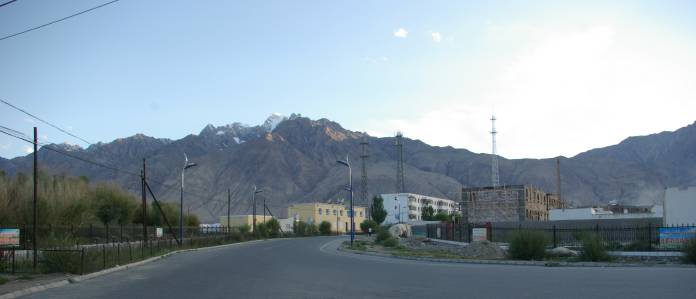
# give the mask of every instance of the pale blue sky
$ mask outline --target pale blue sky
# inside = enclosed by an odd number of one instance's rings
[[[494,111],[499,118],[499,153],[507,158],[569,156],[591,148],[613,144],[628,136],[676,129],[696,121],[696,2],[690,1],[579,1],[573,4],[556,1],[248,1],[146,1],[124,0],[92,12],[0,43],[0,97],[96,143],[139,133],[175,139],[198,132],[207,124],[222,125],[234,122],[261,124],[270,113],[299,113],[314,118],[329,118],[349,128],[385,137],[400,129],[406,136],[436,145],[450,145],[478,152],[489,152],[489,117]],[[53,1],[21,0],[0,8],[0,37],[98,5],[106,1]],[[0,104],[0,124],[29,133],[33,124],[23,115]],[[27,145],[0,135],[0,157],[21,156]],[[44,141],[84,144],[39,123]]]

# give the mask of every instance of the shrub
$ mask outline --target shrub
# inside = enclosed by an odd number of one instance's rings
[[[273,218],[268,221],[265,224],[267,231],[268,235],[271,237],[276,237],[280,236],[280,225],[278,221],[274,218]]]
[[[322,221],[319,226],[319,232],[323,235],[331,235],[331,223],[330,223],[327,221]]]
[[[383,241],[382,242],[381,244],[386,247],[397,247],[399,244],[399,240],[395,237],[391,237]]]
[[[540,260],[544,258],[545,254],[546,241],[544,236],[541,232],[526,230],[522,230],[514,233],[510,242],[508,255],[509,254],[512,259],[531,260]]]
[[[368,229],[371,228],[373,233],[377,233],[379,230],[379,225],[376,221],[372,220],[365,220],[360,224],[360,228],[362,232],[366,234],[368,233]]]
[[[377,234],[375,242],[380,243],[389,239],[393,237],[392,236],[390,232],[386,229],[380,229]]]
[[[692,238],[686,245],[684,249],[684,260],[687,264],[688,263],[696,264],[696,238]]]
[[[293,231],[296,236],[308,236],[317,235],[318,233],[318,229],[316,225],[308,223],[301,221],[297,222],[296,222],[293,228]]]
[[[582,252],[579,259],[586,261],[609,261],[610,257],[607,252],[606,248],[604,246],[600,237],[596,235],[588,235],[581,238],[582,240]]]

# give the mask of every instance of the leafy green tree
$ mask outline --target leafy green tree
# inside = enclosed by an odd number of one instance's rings
[[[432,206],[426,206],[421,209],[421,219],[425,221],[430,221],[434,220],[434,210]]]
[[[121,224],[131,223],[133,211],[135,204],[133,198],[118,187],[107,185],[100,185],[95,188],[94,202],[95,216],[106,226],[106,237],[109,238],[109,224],[115,221]]]
[[[379,224],[383,223],[386,218],[387,214],[387,212],[384,207],[383,200],[382,196],[376,195],[378,196],[373,197],[372,204],[371,214],[373,220],[377,222]]]
[[[200,221],[197,215],[193,214],[188,214],[184,216],[184,225],[188,227],[199,227],[200,223]]]
[[[367,219],[360,224],[360,228],[362,232],[367,234],[369,230],[369,228],[372,228],[372,233],[377,233],[377,232],[379,229],[380,228],[378,223],[376,221]]]
[[[323,235],[330,235],[331,233],[331,223],[327,221],[322,221],[319,226],[319,232]]]
[[[434,217],[434,221],[435,220],[443,222],[450,221],[451,219],[450,215],[445,212],[441,211],[442,212],[438,212]]]

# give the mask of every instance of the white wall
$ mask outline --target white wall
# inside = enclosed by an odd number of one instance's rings
[[[564,220],[582,220],[605,219],[630,219],[653,218],[658,218],[663,217],[663,207],[658,205],[652,206],[651,213],[638,213],[616,214],[602,208],[578,208],[556,209],[549,209],[549,221]]]
[[[664,216],[663,221],[666,226],[677,225],[691,225],[696,224],[696,187],[690,187],[688,188],[668,188],[665,190],[664,209]]]
[[[458,205],[452,200],[433,197],[418,194],[408,193],[394,193],[390,194],[380,194],[384,201],[384,207],[387,212],[387,216],[385,219],[384,224],[389,224],[398,223],[400,218],[402,223],[403,222],[421,221],[421,210],[424,206],[421,202],[425,199],[429,200],[436,213],[438,209],[442,209],[446,212],[450,214],[457,209]],[[413,219],[409,218],[409,213],[415,216]],[[409,201],[410,198],[415,198],[414,202]],[[443,202],[442,206],[437,205],[438,202]]]

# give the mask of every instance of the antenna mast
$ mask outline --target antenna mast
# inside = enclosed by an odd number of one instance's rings
[[[496,134],[498,133],[495,127],[495,123],[496,119],[494,114],[491,119],[492,123],[492,128],[491,132],[492,138],[492,152],[491,175],[491,183],[493,187],[497,187],[500,185],[499,176],[499,169],[497,156],[496,139]]]
[[[404,193],[405,191],[404,177],[403,154],[403,135],[400,131],[396,133],[396,139],[395,143],[397,154],[397,168],[396,189],[396,193]]]

